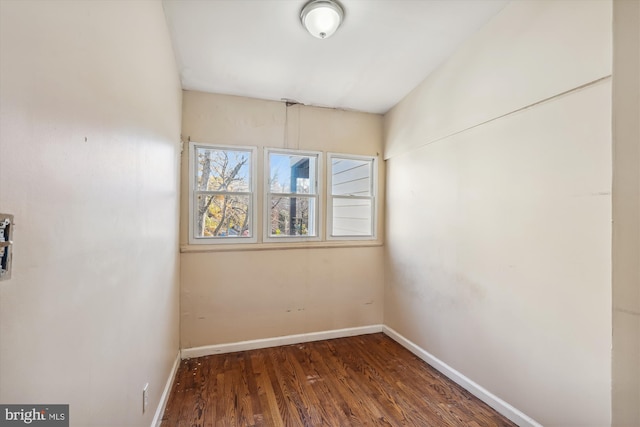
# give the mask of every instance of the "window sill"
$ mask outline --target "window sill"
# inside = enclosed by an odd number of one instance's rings
[[[278,243],[258,243],[236,244],[206,245],[192,245],[186,244],[180,246],[180,253],[196,253],[219,252],[256,251],[279,250],[302,249],[348,248],[369,247],[382,247],[384,242],[376,240],[368,241],[326,241],[308,242],[286,243],[276,242]]]

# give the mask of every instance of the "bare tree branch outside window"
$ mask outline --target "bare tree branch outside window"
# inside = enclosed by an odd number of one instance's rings
[[[197,215],[197,233],[199,237],[217,237],[248,236],[251,223],[250,212],[251,195],[250,170],[250,153],[246,151],[240,151],[198,147],[196,152],[197,170]]]

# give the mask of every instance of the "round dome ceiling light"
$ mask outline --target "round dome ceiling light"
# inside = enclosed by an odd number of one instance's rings
[[[339,27],[344,17],[344,10],[335,0],[311,0],[305,5],[301,11],[300,18],[303,25],[312,36],[322,39],[330,37]]]

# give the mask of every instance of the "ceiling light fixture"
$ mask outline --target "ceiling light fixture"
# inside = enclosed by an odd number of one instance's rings
[[[312,36],[322,39],[330,37],[339,27],[344,17],[344,9],[335,0],[311,0],[305,5],[301,11],[300,18],[303,25]]]

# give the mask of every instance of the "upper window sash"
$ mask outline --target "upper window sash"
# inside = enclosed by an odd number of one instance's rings
[[[263,233],[264,241],[319,240],[321,235],[320,199],[321,189],[319,175],[322,164],[321,152],[277,149],[266,148],[264,158],[265,163],[264,182],[264,206]]]
[[[328,153],[327,180],[327,240],[372,240],[376,238],[377,220],[377,158],[373,156],[363,156]]]
[[[189,244],[219,244],[252,243],[257,242],[256,213],[257,199],[256,190],[256,147],[219,145],[189,142]]]

